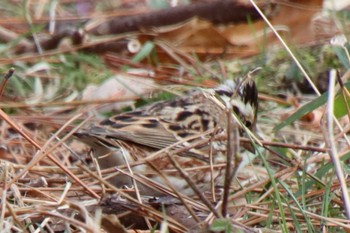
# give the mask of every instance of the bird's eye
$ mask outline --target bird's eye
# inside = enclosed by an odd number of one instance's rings
[[[240,111],[238,107],[237,106],[233,106],[233,111],[238,115],[240,115]]]
[[[247,128],[250,128],[252,125],[253,124],[249,121],[246,121],[245,124]]]

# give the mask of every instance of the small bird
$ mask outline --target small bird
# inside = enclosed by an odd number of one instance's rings
[[[131,111],[112,116],[94,124],[76,134],[78,139],[89,145],[101,168],[118,167],[126,172],[143,176],[164,185],[164,180],[158,172],[162,173],[170,183],[178,192],[189,195],[193,194],[192,188],[173,166],[168,156],[172,156],[193,181],[201,191],[207,191],[210,187],[213,180],[218,184],[222,184],[226,157],[226,150],[227,141],[209,140],[206,143],[191,147],[195,144],[206,139],[211,139],[217,135],[226,134],[228,123],[226,108],[232,109],[232,113],[240,120],[239,125],[242,134],[243,128],[254,129],[256,123],[258,104],[258,94],[255,82],[250,78],[234,80],[228,80],[223,84],[213,89],[207,89],[199,88],[189,91],[182,96],[171,100],[156,102]],[[129,176],[120,174],[109,180],[116,187],[129,186],[134,184]],[[138,184],[139,192],[146,195],[153,195],[158,192],[148,185]],[[174,155],[175,150],[180,151]]]

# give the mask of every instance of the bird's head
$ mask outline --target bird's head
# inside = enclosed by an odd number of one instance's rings
[[[255,83],[252,79],[248,78],[247,79],[234,81],[228,79],[226,82],[215,89],[215,93],[221,98],[225,105],[232,108],[235,113],[240,119],[243,124],[249,129],[253,129],[256,123],[257,114],[258,106],[258,95],[257,88]]]

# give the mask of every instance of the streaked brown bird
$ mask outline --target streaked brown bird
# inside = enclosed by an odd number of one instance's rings
[[[205,143],[198,145],[202,140],[211,139],[216,135],[227,134],[228,119],[226,109],[230,108],[238,120],[234,123],[239,125],[241,133],[243,128],[253,130],[256,122],[258,105],[258,96],[255,82],[249,78],[233,81],[228,81],[214,89],[197,89],[187,92],[182,96],[172,100],[158,102],[124,113],[113,116],[96,123],[76,134],[79,139],[89,145],[98,161],[100,168],[118,167],[128,173],[140,177],[146,177],[160,184],[171,184],[178,192],[189,195],[193,194],[193,190],[174,167],[167,156],[172,156],[201,191],[207,191],[211,186],[213,180],[216,185],[222,185],[226,159],[227,141],[209,140]],[[134,184],[129,176],[119,174],[109,181],[119,187]],[[142,194],[155,195],[158,191],[141,181],[136,184]],[[163,174],[169,182],[164,181],[159,172]]]

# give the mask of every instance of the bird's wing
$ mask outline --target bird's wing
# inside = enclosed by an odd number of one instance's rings
[[[165,128],[158,117],[144,116],[140,116],[136,117],[128,114],[122,114],[104,120],[98,124],[91,127],[86,133],[93,136],[103,137],[107,139],[113,139],[129,141],[134,143],[153,148],[157,149],[161,149],[171,145],[178,141],[174,135]]]

